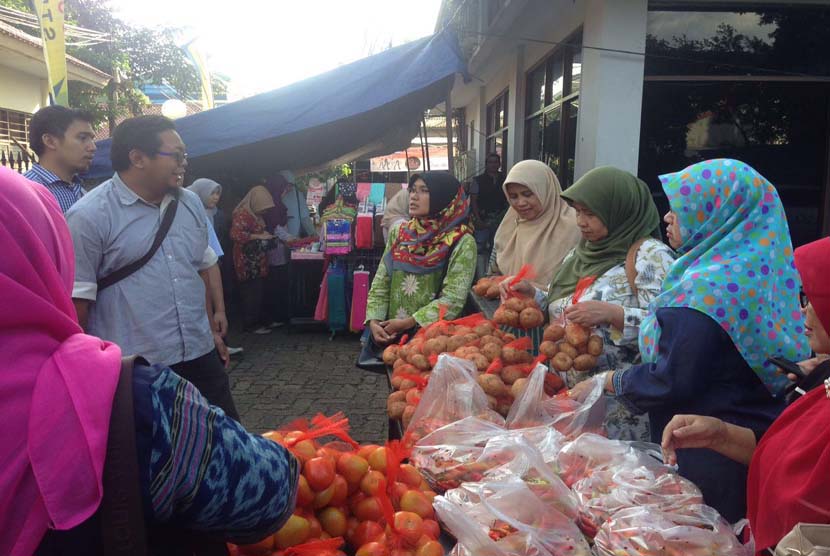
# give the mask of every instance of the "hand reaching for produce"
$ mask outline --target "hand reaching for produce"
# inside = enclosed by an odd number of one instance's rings
[[[727,432],[727,425],[719,419],[712,417],[693,415],[675,415],[664,429],[661,444],[665,462],[670,465],[675,465],[677,461],[676,450],[686,448],[706,448],[713,449],[724,442]]]
[[[582,404],[587,399],[593,388],[593,382],[590,380],[585,380],[578,383],[572,388],[567,391],[569,397]]]
[[[403,332],[415,327],[417,323],[413,317],[407,317],[409,318],[397,319],[391,319],[379,323],[390,337],[395,337],[399,335]]]
[[[394,338],[389,335],[379,321],[375,320],[371,320],[369,324],[370,330],[372,334],[374,341],[377,345],[383,346],[388,344]]]
[[[503,302],[513,293],[517,293],[524,296],[532,298],[535,296],[536,291],[533,285],[528,280],[522,280],[510,287],[510,283],[513,279],[513,276],[508,276],[500,282],[499,287],[500,293],[500,297]]]
[[[588,327],[594,327],[604,325],[612,325],[620,331],[624,325],[624,310],[622,306],[606,302],[589,300],[576,303],[567,307],[564,312],[566,318],[570,321]]]

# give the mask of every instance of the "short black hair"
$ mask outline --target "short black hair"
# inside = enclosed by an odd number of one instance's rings
[[[110,160],[115,171],[123,171],[129,169],[131,164],[129,155],[132,150],[138,150],[149,156],[154,156],[162,144],[159,134],[168,130],[175,130],[175,124],[171,119],[158,115],[147,115],[127,119],[118,125],[114,131],[110,151]]]
[[[63,139],[67,130],[74,121],[79,120],[92,124],[94,119],[91,113],[58,105],[43,107],[34,114],[29,124],[29,145],[36,155],[41,156],[46,149],[42,138],[44,134],[49,134]]]
[[[498,153],[494,152],[488,153],[485,159],[487,161],[491,159],[492,158],[496,158],[500,163],[501,161],[501,157]]]

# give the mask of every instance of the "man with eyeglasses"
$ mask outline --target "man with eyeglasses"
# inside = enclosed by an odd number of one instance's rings
[[[114,175],[78,201],[66,214],[75,249],[76,272],[72,296],[80,323],[88,333],[118,344],[125,354],[139,354],[151,363],[167,366],[194,384],[211,403],[220,407],[231,417],[238,419],[225,371],[216,348],[226,353],[222,339],[227,328],[221,281],[216,253],[208,246],[208,223],[202,203],[197,195],[181,187],[187,164],[185,146],[172,121],[162,116],[143,116],[123,121],[114,131],[110,154]]]

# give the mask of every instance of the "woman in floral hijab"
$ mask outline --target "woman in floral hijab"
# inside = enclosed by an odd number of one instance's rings
[[[374,340],[379,345],[386,345],[407,330],[438,321],[439,305],[447,306],[447,320],[460,315],[474,276],[477,252],[469,220],[470,205],[468,197],[458,181],[447,172],[427,172],[413,179],[409,192],[409,211],[411,219],[391,232],[383,258],[374,279],[368,296],[367,321]]]

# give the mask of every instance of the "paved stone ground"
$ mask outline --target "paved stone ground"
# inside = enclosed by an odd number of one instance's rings
[[[233,395],[243,423],[251,432],[260,433],[277,427],[298,417],[311,417],[320,411],[328,415],[342,410],[350,420],[351,434],[359,442],[383,443],[387,437],[386,399],[389,393],[386,376],[357,369],[354,365],[358,352],[359,343],[357,335],[339,334],[333,339],[325,332],[280,328],[267,335],[259,336],[231,330],[230,344],[244,347],[244,355],[233,357],[229,371]]]

